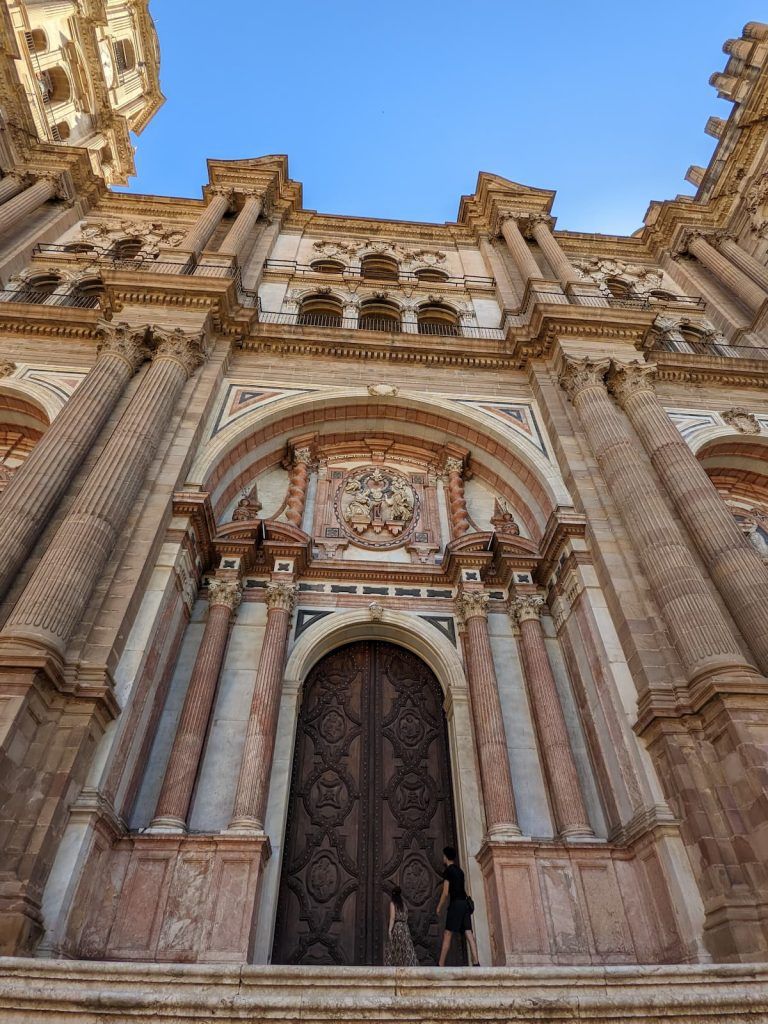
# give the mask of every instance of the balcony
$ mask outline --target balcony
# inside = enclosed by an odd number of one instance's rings
[[[365,275],[360,267],[348,267],[339,265],[338,270],[325,270],[318,267],[287,260],[267,259],[264,264],[264,274],[294,277],[310,277],[325,281],[332,280],[364,280],[375,286],[382,286],[388,284],[395,286],[404,284],[428,287],[432,289],[439,288],[468,291],[477,290],[494,290],[495,280],[491,277],[470,275],[462,276],[442,276],[431,279],[419,276],[421,272],[399,269],[396,277],[376,277],[369,273]]]
[[[258,310],[257,320],[260,324],[280,326],[303,326],[323,329],[358,330],[409,335],[452,337],[462,337],[481,340],[502,341],[506,335],[503,329],[449,324],[451,323],[405,323],[389,318],[377,318],[367,317],[362,320],[329,314],[311,313],[292,313]]]
[[[65,294],[55,295],[49,292],[23,288],[16,290],[0,290],[0,302],[30,305],[44,305],[49,307],[92,308],[99,308],[100,304],[98,294]]]
[[[650,310],[659,309],[676,310],[682,313],[693,311],[704,312],[706,305],[704,298],[679,295],[671,296],[667,298],[653,296],[631,297],[617,297],[607,294],[606,298],[609,306],[619,308]]]

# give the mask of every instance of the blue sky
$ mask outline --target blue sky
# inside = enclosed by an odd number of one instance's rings
[[[276,3],[236,0],[153,0],[151,8],[159,33],[162,58],[161,82],[168,101],[137,141],[137,174],[130,191],[200,197],[207,157],[232,159],[286,152],[292,177],[304,183],[304,207],[330,213],[432,221],[455,220],[461,194],[473,191],[478,171],[485,170],[537,187],[556,189],[559,228],[628,234],[640,225],[649,201],[692,191],[682,178],[691,163],[707,164],[714,142],[702,131],[709,115],[728,116],[730,108],[707,83],[711,73],[724,68],[723,42],[762,15],[757,0],[647,0],[642,4],[609,4],[604,0],[546,0],[524,4],[514,0],[300,0]]]

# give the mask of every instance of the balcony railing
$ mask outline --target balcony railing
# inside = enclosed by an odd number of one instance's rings
[[[293,276],[313,276],[325,280],[342,279],[360,279],[368,281],[375,285],[390,284],[395,285],[405,283],[437,287],[441,286],[464,290],[493,288],[495,284],[494,278],[474,275],[440,277],[432,280],[420,278],[418,272],[404,270],[400,269],[397,277],[375,277],[369,274],[364,274],[359,267],[340,267],[338,271],[330,271],[289,260],[267,259],[264,264],[265,273],[279,274]]]
[[[121,258],[107,250],[96,247],[82,252],[75,251],[67,246],[48,243],[40,243],[33,249],[33,255],[58,256],[68,258],[77,258],[92,262],[102,263],[119,270],[145,271],[149,272],[175,274],[186,276],[199,276],[229,278],[235,277],[239,271],[231,265],[212,263],[195,263],[190,257],[184,261],[162,261],[140,255],[131,259]]]
[[[100,304],[98,295],[85,295],[74,293],[54,295],[48,292],[29,289],[21,289],[17,290],[0,290],[0,302],[39,305],[45,305],[49,307],[98,308]]]
[[[491,328],[460,325],[427,323],[416,324],[404,323],[388,318],[367,318],[361,320],[328,314],[272,312],[260,310],[257,317],[259,323],[282,326],[301,326],[349,330],[362,330],[389,333],[415,334],[448,337],[464,337],[483,340],[500,341],[504,339],[504,331],[500,328]]]
[[[609,295],[606,296],[609,306],[620,308],[643,309],[652,309],[659,308],[702,311],[707,306],[703,298],[680,295],[668,298],[662,298],[654,296],[648,296],[620,298]]]

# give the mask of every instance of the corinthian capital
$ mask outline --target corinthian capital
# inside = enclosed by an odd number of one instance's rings
[[[629,363],[620,363],[612,361],[607,380],[608,391],[616,398],[619,405],[623,407],[626,401],[633,396],[645,392],[655,393],[655,380],[657,369],[655,365],[644,363],[638,360],[634,360]]]
[[[609,359],[593,360],[588,357],[580,359],[566,358],[558,381],[572,402],[580,394],[589,389],[594,388],[603,389],[605,375],[610,363]]]
[[[489,596],[485,593],[481,591],[464,591],[456,598],[456,605],[457,611],[461,619],[465,621],[473,617],[479,617],[487,618],[487,608],[489,601]]]
[[[135,372],[148,356],[149,352],[146,342],[147,326],[135,327],[125,322],[116,323],[103,320],[97,325],[102,338],[97,349],[97,355],[107,354],[119,356],[129,364],[131,371]]]
[[[292,454],[292,460],[293,464],[300,464],[310,467],[313,462],[313,453],[311,448],[303,445],[302,447],[294,448]]]
[[[460,476],[463,474],[464,467],[464,463],[463,459],[456,457],[449,457],[445,459],[444,470],[447,475],[456,474]]]
[[[191,376],[194,372],[205,360],[207,354],[204,347],[204,333],[187,334],[180,328],[169,329],[156,326],[152,326],[151,331],[155,346],[154,357],[174,360],[182,365],[187,375]]]
[[[218,605],[227,607],[230,611],[234,611],[240,604],[242,593],[242,588],[239,580],[229,579],[218,579],[214,578],[209,581],[208,588],[208,601],[210,606]]]
[[[542,610],[545,604],[545,600],[543,596],[535,594],[524,594],[515,597],[509,604],[509,611],[513,618],[519,623],[528,619],[539,619]]]
[[[274,581],[267,584],[266,602],[268,609],[281,609],[292,613],[296,598],[297,588],[295,584],[281,581]]]

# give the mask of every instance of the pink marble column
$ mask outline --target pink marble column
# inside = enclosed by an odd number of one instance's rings
[[[531,278],[539,279],[544,276],[538,266],[518,225],[517,220],[514,216],[505,215],[502,220],[501,225],[502,234],[525,286]]]
[[[445,463],[445,471],[447,478],[447,490],[452,539],[458,539],[468,532],[470,528],[470,523],[466,506],[463,477],[464,465],[462,458],[448,457]]]
[[[202,640],[197,654],[152,823],[152,829],[177,831],[185,828],[193,791],[226,649],[231,620],[241,600],[241,586],[237,578],[211,579],[208,586],[209,613]]]
[[[0,633],[0,652],[17,646],[41,648],[61,658],[82,616],[95,586],[106,565],[117,538],[136,499],[184,384],[204,358],[201,335],[187,336],[180,330],[166,332],[154,327],[153,336],[157,344],[151,364],[87,478]]]
[[[60,181],[56,175],[42,177],[0,206],[0,233],[4,232],[9,230],[57,194],[61,186]]]
[[[545,599],[535,595],[523,595],[514,599],[510,609],[520,628],[520,647],[523,669],[535,723],[537,735],[553,808],[558,835],[563,838],[594,836],[584,802],[556,683],[547,652],[540,616]]]
[[[307,447],[300,447],[293,450],[289,481],[286,512],[286,519],[295,526],[301,529],[306,502],[309,480],[310,469],[313,459],[313,455],[311,449]]]
[[[232,195],[232,189],[214,187],[210,191],[211,197],[208,205],[187,233],[178,248],[184,251],[198,253],[204,248],[229,207]]]
[[[288,638],[296,591],[295,584],[281,581],[269,583],[266,600],[268,609],[266,630],[264,634],[244,746],[230,829],[236,831],[263,831],[272,764]]]
[[[506,738],[498,687],[487,622],[488,596],[481,591],[463,591],[457,600],[457,610],[465,625],[465,648],[473,724],[485,809],[487,834],[490,839],[503,839],[521,835],[517,819]]]
[[[628,364],[613,363],[608,376],[608,388],[629,418],[700,554],[711,577],[755,656],[762,671],[768,674],[768,573],[759,555],[745,537],[703,467],[670,419],[657,397],[654,385],[656,367],[636,361]]]
[[[249,235],[261,213],[263,205],[263,196],[250,191],[246,196],[243,207],[240,211],[220,247],[219,252],[223,254],[239,258],[241,256]]]
[[[719,281],[739,298],[754,312],[758,310],[768,298],[768,294],[712,245],[706,238],[699,234],[693,234],[688,241],[688,251],[710,270]]]
[[[661,492],[655,474],[638,452],[624,417],[611,400],[604,383],[609,360],[566,359],[560,380],[578,413],[591,448],[636,549],[640,562],[690,682],[699,684],[722,673],[734,679],[738,674],[747,685],[761,682],[755,671],[746,661],[736,640],[711,593]]]
[[[3,557],[0,563],[0,597],[7,591],[77,470],[94,443],[127,383],[149,353],[144,342],[146,327],[133,328],[126,324],[103,323],[102,328],[104,339],[99,347],[95,364],[12,479],[0,497],[0,535],[3,539]]]

